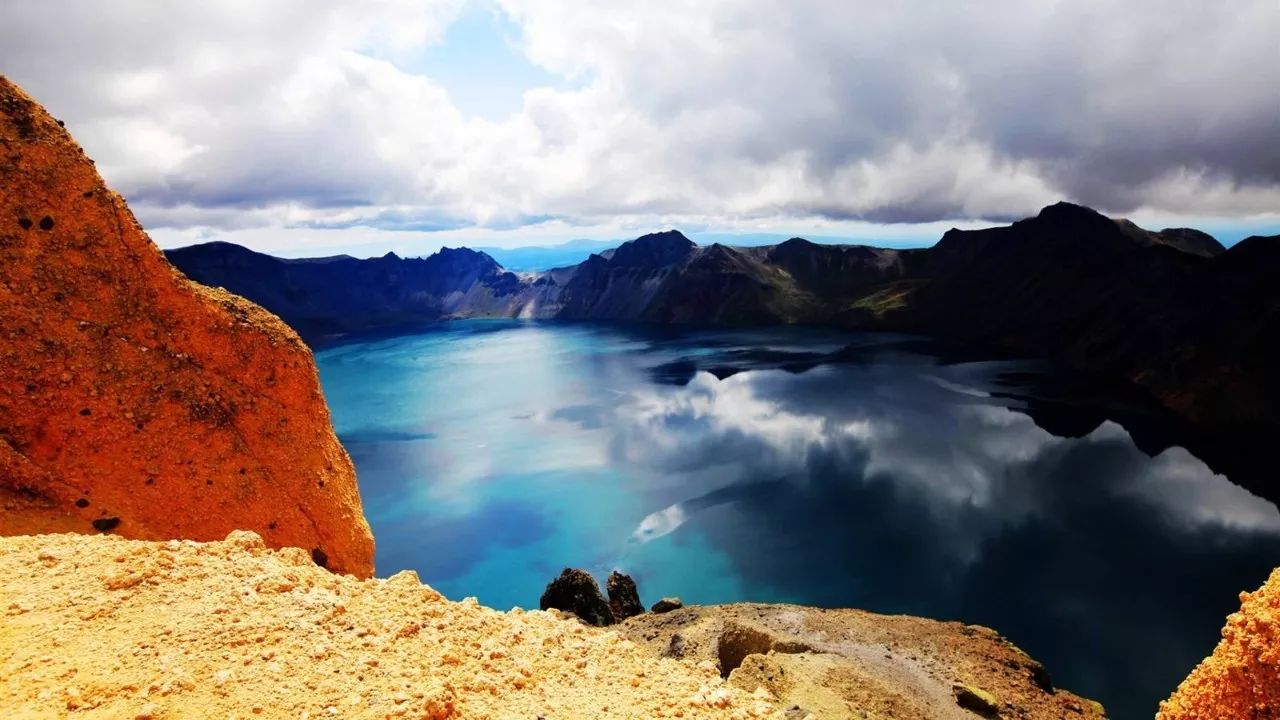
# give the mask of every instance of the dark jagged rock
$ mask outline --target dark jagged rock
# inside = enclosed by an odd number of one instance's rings
[[[558,577],[548,584],[540,600],[540,610],[556,609],[571,612],[589,625],[602,626],[614,624],[615,620],[609,604],[602,595],[594,578],[584,570],[566,567]]]
[[[681,599],[677,597],[663,597],[653,605],[650,609],[652,613],[659,614],[670,612],[679,609],[683,607],[683,603]]]
[[[97,530],[101,532],[108,532],[118,527],[121,521],[119,517],[104,517],[95,519],[92,522],[92,526]]]
[[[652,268],[668,266],[683,262],[695,252],[697,246],[676,229],[645,235],[625,243],[612,251],[608,251],[611,264],[620,267],[630,266]]]
[[[613,570],[607,578],[606,587],[609,603],[615,621],[620,622],[630,617],[643,614],[645,610],[639,598],[637,587],[633,579],[629,576]]]

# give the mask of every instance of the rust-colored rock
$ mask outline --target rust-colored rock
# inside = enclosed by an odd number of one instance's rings
[[[281,320],[242,298],[189,282],[168,264],[137,223],[122,198],[106,188],[90,160],[56,120],[8,80],[0,76],[0,373],[0,535],[55,531],[108,532],[139,539],[219,539],[236,529],[255,530],[273,547],[296,546],[309,549],[332,570],[366,576],[372,573],[373,540],[362,512],[351,461],[335,437],[309,350]]]
[[[1156,720],[1220,720],[1224,718],[1248,718],[1259,720],[1280,718],[1280,569],[1276,569],[1257,592],[1241,594],[1241,609],[1228,617],[1220,642],[1211,655],[1200,663],[1161,707]]]

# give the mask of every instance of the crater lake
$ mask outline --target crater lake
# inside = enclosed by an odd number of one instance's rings
[[[1114,719],[1146,718],[1214,644],[1224,616],[1280,562],[1280,512],[1177,446],[1142,450],[1125,427],[1159,424],[1139,402],[1099,396],[1100,409],[1080,405],[1074,382],[1037,363],[952,359],[914,338],[796,328],[704,331],[598,324],[477,320],[436,324],[411,333],[356,336],[315,353],[334,423],[357,468],[364,507],[377,539],[378,575],[409,569],[452,599],[471,594],[492,608],[536,608],[543,587],[565,567],[582,567],[601,579],[614,568],[634,576],[644,603],[679,595],[685,603],[784,602],[920,615],[994,627],[1048,667],[1055,683],[1103,702]]]

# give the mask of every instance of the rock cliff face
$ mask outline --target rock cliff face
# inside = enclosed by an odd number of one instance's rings
[[[1241,610],[1229,616],[1222,632],[1222,639],[1212,654],[1201,663],[1162,706],[1156,720],[1217,720],[1232,718],[1263,720],[1280,717],[1280,569],[1276,569],[1263,586],[1253,593],[1241,593]]]
[[[175,271],[140,228],[122,199],[105,187],[94,166],[59,123],[9,81],[0,77],[0,333],[0,492],[4,505],[0,535],[43,531],[108,532],[132,538],[217,540],[236,528],[259,531],[270,545],[306,547],[316,562],[336,571],[368,576],[372,571],[372,537],[363,516],[352,465],[333,432],[310,352],[291,329],[263,309],[234,295],[192,283]]]

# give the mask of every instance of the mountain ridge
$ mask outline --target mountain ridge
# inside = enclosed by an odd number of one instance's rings
[[[912,249],[816,244],[799,237],[768,246],[698,245],[676,229],[646,234],[571,266],[540,272],[512,273],[481,252],[449,248],[427,258],[270,262],[258,253],[256,263],[236,265],[225,258],[248,257],[223,245],[201,245],[167,251],[170,261],[195,281],[225,288],[262,304],[294,327],[308,342],[322,343],[344,333],[373,328],[472,317],[548,318],[695,325],[813,324],[847,329],[904,332],[932,337],[970,356],[1022,356],[1048,359],[1070,369],[1132,384],[1208,438],[1198,454],[1216,469],[1240,477],[1263,475],[1255,457],[1272,455],[1266,438],[1280,429],[1280,385],[1267,368],[1280,366],[1280,236],[1253,236],[1227,249],[1206,233],[1184,228],[1153,231],[1062,201],[1007,226],[973,230],[950,229],[932,247]],[[1280,498],[1271,481],[1259,479],[1241,483]]]

